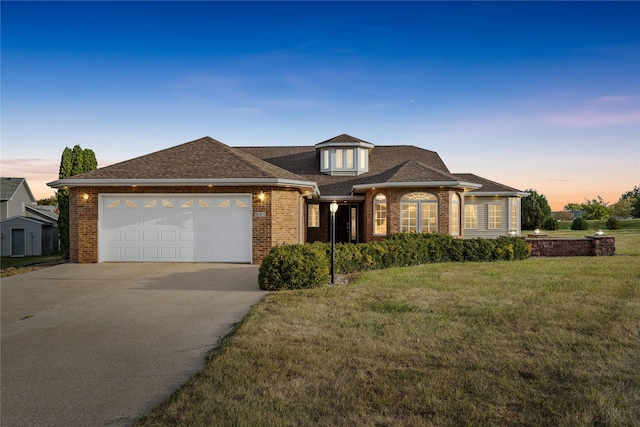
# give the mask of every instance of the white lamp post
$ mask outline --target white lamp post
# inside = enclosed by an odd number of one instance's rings
[[[329,209],[331,214],[331,284],[335,283],[334,279],[335,273],[335,215],[338,209],[338,205],[336,201],[333,201],[330,205]]]

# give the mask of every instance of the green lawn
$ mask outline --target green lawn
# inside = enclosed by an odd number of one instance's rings
[[[35,264],[53,262],[62,260],[62,254],[58,253],[56,254],[38,256],[16,257],[4,257],[0,258],[0,268],[4,270],[11,267],[18,268]]]
[[[625,244],[616,257],[540,258],[516,262],[476,263],[446,263],[368,272],[349,284],[311,290],[270,293],[254,307],[230,337],[211,354],[204,370],[137,424],[141,426],[193,426],[216,425],[255,426],[450,426],[475,425],[524,426],[640,426],[640,231],[616,234]]]

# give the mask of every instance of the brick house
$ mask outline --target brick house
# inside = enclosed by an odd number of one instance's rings
[[[48,184],[57,189],[68,188],[70,193],[70,257],[73,262],[225,262],[260,263],[273,245],[329,240],[330,218],[329,205],[335,200],[339,206],[336,216],[336,242],[366,242],[383,239],[385,235],[404,231],[445,233],[458,237],[494,237],[520,233],[520,199],[528,194],[472,174],[452,174],[436,152],[410,146],[379,146],[344,134],[312,146],[252,147],[231,147],[208,137]]]

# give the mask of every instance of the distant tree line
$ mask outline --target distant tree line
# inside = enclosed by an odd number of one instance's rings
[[[610,205],[599,196],[592,200],[585,199],[585,203],[568,203],[564,208],[564,212],[584,212],[582,218],[586,220],[604,220],[610,217],[629,217],[640,218],[640,185],[621,195],[618,201],[614,204]],[[536,192],[536,190],[528,189],[529,196],[523,198],[521,204],[521,223],[522,229],[529,230],[538,228],[551,229],[557,228],[557,224],[554,224],[555,219],[551,217],[551,209],[545,196]]]

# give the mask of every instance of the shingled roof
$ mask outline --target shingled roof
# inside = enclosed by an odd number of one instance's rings
[[[320,172],[319,159],[314,147],[237,147],[241,150],[275,165],[281,168],[285,168],[309,181],[316,182],[323,196],[349,196],[356,185],[378,184],[386,182],[405,182],[458,181],[456,177],[451,174],[444,163],[436,152],[412,146],[377,146],[370,152],[369,165],[369,172],[356,176],[333,176]]]
[[[369,151],[368,171],[359,175],[332,175],[321,172],[319,154],[317,147],[323,144],[366,144],[371,148],[373,144],[346,134],[342,134],[314,146],[246,147],[230,147],[208,136],[173,147],[62,180],[49,183],[53,187],[60,188],[67,185],[80,185],[84,180],[93,185],[123,185],[141,182],[145,185],[153,185],[156,180],[168,186],[172,183],[188,181],[192,183],[207,180],[233,181],[272,180],[280,184],[296,183],[320,192],[321,197],[348,197],[373,186],[394,185],[452,185],[468,189],[482,185],[480,192],[519,192],[517,190],[472,174],[452,174],[436,152],[412,146],[401,145],[389,146],[377,146]]]
[[[347,134],[342,134],[335,137],[329,139],[318,144],[319,145],[327,143],[362,143],[371,144],[370,142],[357,138]]]
[[[458,179],[469,182],[477,183],[483,186],[473,192],[480,193],[490,192],[497,193],[507,192],[514,193],[521,193],[521,191],[516,189],[487,179],[470,173],[457,173],[453,175],[459,178]]]
[[[0,200],[10,200],[16,191],[20,186],[25,179],[23,178],[16,178],[2,177],[0,180]]]
[[[205,137],[193,141],[109,166],[71,177],[78,180],[115,179],[160,179],[164,180],[177,179],[248,179],[275,178],[293,180],[303,180],[303,178],[289,171],[257,158],[243,151],[226,145],[209,137]]]

